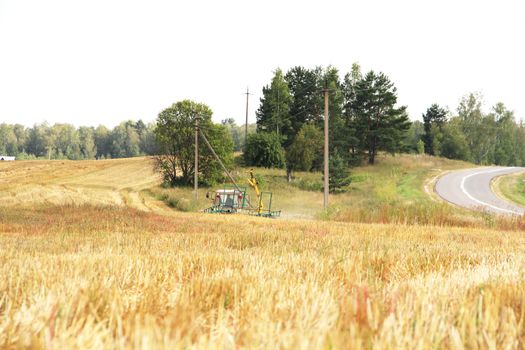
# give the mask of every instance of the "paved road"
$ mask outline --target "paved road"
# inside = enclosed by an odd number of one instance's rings
[[[490,184],[493,179],[498,176],[519,172],[525,172],[525,167],[487,167],[456,171],[446,174],[437,181],[435,188],[438,195],[447,201],[460,206],[472,209],[485,210],[495,213],[500,214],[521,215],[525,213],[525,209],[519,206],[500,198],[493,193]]]

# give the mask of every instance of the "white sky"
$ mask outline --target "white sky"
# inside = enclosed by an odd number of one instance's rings
[[[224,1],[38,0],[0,0],[0,122],[31,124],[38,122],[68,122],[77,125],[114,125],[126,119],[153,121],[159,112],[176,101],[188,98],[208,104],[214,112],[215,121],[233,116],[239,124],[244,123],[246,86],[255,94],[250,97],[250,122],[254,122],[263,84],[268,84],[276,67],[286,70],[296,65],[308,67],[334,65],[345,73],[356,60],[364,70],[383,71],[392,79],[398,89],[400,103],[408,105],[411,118],[417,120],[431,103],[436,102],[455,110],[460,97],[472,91],[479,91],[485,96],[486,108],[501,100],[516,113],[517,118],[525,118],[525,0],[474,1],[454,0],[293,1]]]

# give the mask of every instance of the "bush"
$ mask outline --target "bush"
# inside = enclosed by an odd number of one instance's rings
[[[345,187],[350,184],[352,180],[349,175],[348,167],[347,163],[344,158],[339,155],[336,150],[333,155],[329,159],[329,193],[340,193],[345,191]]]
[[[275,133],[260,132],[249,135],[244,154],[244,159],[247,166],[252,166],[270,168],[283,168],[285,165],[285,156],[284,151],[281,145],[281,137]]]

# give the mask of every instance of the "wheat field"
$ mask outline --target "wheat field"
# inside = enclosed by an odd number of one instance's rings
[[[46,161],[22,161],[10,163],[0,163],[0,206],[20,206],[24,207],[38,205],[93,205],[130,207],[144,211],[158,211],[166,208],[148,196],[144,195],[143,191],[160,184],[160,176],[153,171],[153,161],[149,158],[130,158],[123,159],[88,161],[70,161],[66,160]]]
[[[246,216],[224,216],[175,212],[147,195],[144,190],[159,183],[158,178],[148,170],[148,159],[95,162],[31,162],[0,166],[0,348],[95,349],[207,349],[211,348],[234,349],[523,349],[525,338],[525,236],[522,231],[412,225],[344,223],[313,220],[270,220]]]

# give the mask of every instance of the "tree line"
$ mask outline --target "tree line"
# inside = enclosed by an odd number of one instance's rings
[[[502,103],[498,103],[491,108],[489,112],[483,112],[482,97],[479,93],[472,93],[462,98],[457,109],[454,113],[436,104],[431,105],[422,116],[423,122],[415,121],[412,125],[407,135],[407,142],[410,151],[454,159],[463,160],[483,165],[525,166],[525,124],[521,121],[517,121],[513,112]]]
[[[105,126],[91,127],[82,126],[77,128],[71,124],[59,123],[52,125],[45,123],[35,124],[32,128],[19,124],[0,123],[0,155],[6,155],[15,156],[19,159],[68,159],[72,160],[121,158],[148,155],[156,155],[159,151],[159,144],[155,132],[157,122],[145,124],[142,120],[136,121],[128,120],[111,129]],[[238,127],[233,118],[222,120],[221,123],[231,135],[233,146],[233,151],[240,151],[244,142],[244,125]],[[249,133],[254,132],[256,124],[249,124]]]
[[[72,159],[70,160],[117,158],[156,154],[158,148],[154,131],[155,123],[146,124],[141,120],[137,121],[125,121],[111,129],[101,125],[95,128],[82,126],[77,128],[71,124],[59,123],[52,125],[45,123],[37,124],[28,128],[19,124],[0,124],[0,154],[6,154],[15,156],[19,159]]]
[[[324,90],[329,92],[330,187],[334,192],[348,183],[348,168],[366,162],[374,165],[378,152],[401,153],[422,153],[481,164],[512,165],[525,166],[525,123],[517,122],[513,112],[502,103],[498,103],[487,112],[483,110],[482,97],[474,92],[462,98],[455,113],[433,103],[422,116],[422,121],[409,122],[406,107],[398,105],[396,85],[384,74],[372,71],[362,74],[359,64],[353,64],[350,72],[343,75],[333,66],[310,69],[298,66],[284,72],[277,68],[269,84],[263,87],[259,106],[256,112],[256,124],[249,126],[248,140],[244,140],[244,125],[236,125],[234,119],[225,119],[218,123],[212,122],[212,110],[204,104],[188,100],[179,101],[161,112],[155,122],[146,124],[142,121],[124,121],[112,129],[102,126],[77,128],[69,124],[50,125],[43,123],[27,128],[22,125],[0,124],[0,154],[13,155],[21,159],[97,159],[155,155],[157,167],[165,173],[165,183],[191,185],[193,180],[195,116],[199,115],[202,130],[227,166],[233,165],[233,152],[242,151],[245,165],[255,166],[285,168],[288,180],[292,182],[294,171],[320,171],[323,165],[324,119]],[[222,171],[205,145],[200,143],[201,182],[210,184],[222,180]]]

